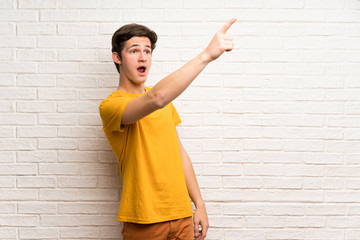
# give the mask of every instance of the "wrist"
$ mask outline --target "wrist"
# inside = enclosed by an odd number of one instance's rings
[[[195,202],[194,203],[195,207],[198,208],[205,208],[205,202],[201,199]]]
[[[207,51],[207,49],[206,49],[200,53],[199,56],[201,62],[205,64],[207,64],[211,62],[212,60],[211,56]]]

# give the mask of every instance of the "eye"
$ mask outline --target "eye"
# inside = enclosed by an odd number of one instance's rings
[[[132,49],[134,50],[130,50],[130,53],[136,53],[137,51],[137,49]]]
[[[151,54],[151,51],[149,50],[145,50],[146,55],[147,54]]]

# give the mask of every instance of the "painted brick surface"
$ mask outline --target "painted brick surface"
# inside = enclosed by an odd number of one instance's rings
[[[74,239],[121,240],[121,224],[115,221],[121,194],[121,182],[117,162],[104,136],[98,111],[99,102],[117,88],[118,76],[111,58],[111,34],[123,24],[135,22],[147,25],[158,33],[159,40],[153,56],[153,64],[149,79],[149,87],[188,61],[205,47],[217,29],[233,16],[239,19],[228,32],[234,37],[235,49],[210,64],[174,103],[183,121],[178,130],[184,145],[190,155],[209,214],[210,226],[207,239],[212,240],[310,240],[319,239],[360,240],[360,2],[356,0],[213,0],[201,1],[179,0],[134,1],[120,0],[5,0],[0,3],[0,213],[0,238],[8,240],[43,239]]]

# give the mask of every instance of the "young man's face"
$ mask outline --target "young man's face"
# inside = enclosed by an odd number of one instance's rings
[[[119,66],[120,70],[120,74],[121,78],[125,78],[127,80],[131,81],[132,84],[139,85],[143,84],[146,80],[149,72],[152,60],[151,44],[150,40],[146,37],[133,37],[125,42],[124,48],[121,53],[121,58]]]

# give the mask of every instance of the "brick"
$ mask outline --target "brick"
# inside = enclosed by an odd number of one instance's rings
[[[189,9],[183,10],[181,9],[173,10],[170,9],[164,12],[164,20],[170,22],[180,22],[178,21],[185,22],[200,22],[204,20],[205,20],[205,10],[201,9]],[[199,29],[199,33],[202,31],[198,28],[196,29]]]
[[[100,234],[101,238],[108,239],[108,238],[112,238],[116,239],[117,237],[121,235],[121,227],[117,226],[113,227],[102,227],[100,230]]]
[[[282,203],[276,204],[271,203],[267,204],[264,204],[262,207],[264,216],[303,216],[304,214],[304,206],[300,205],[292,204],[286,204]]]
[[[322,9],[339,9],[343,8],[344,4],[344,1],[338,0],[332,0],[328,1],[320,0],[316,0],[312,1],[305,1],[305,8]]]
[[[0,193],[2,197],[2,201],[19,201],[24,200],[22,201],[29,200],[37,200],[38,198],[38,191],[33,189],[20,190],[18,189],[0,189]]]
[[[213,8],[217,9],[222,7],[220,2],[215,0],[203,1],[205,0],[196,1],[196,2],[188,0],[185,0],[184,3],[184,7],[185,9],[189,8],[193,9],[204,8]]]
[[[14,128],[4,127],[0,127],[0,137],[3,138],[13,138],[15,135]]]
[[[183,138],[219,138],[221,135],[221,129],[218,127],[212,127],[214,128],[208,127],[183,127],[179,133],[182,139]]]
[[[73,164],[63,163],[59,164],[49,163],[40,163],[39,166],[39,174],[44,175],[70,175],[68,176],[74,175],[78,175],[80,172],[79,165],[77,164]]]
[[[324,168],[321,166],[313,166],[301,165],[297,165],[291,166],[289,165],[285,167],[285,175],[288,176],[296,176],[301,177],[299,176],[315,177],[319,177],[324,176]]]
[[[43,23],[22,23],[17,25],[17,31],[18,35],[28,35],[26,36],[33,35],[35,36],[40,35],[56,35],[56,26],[55,24]]]
[[[75,163],[84,162],[93,162],[97,160],[97,153],[95,152],[77,151],[63,151],[61,150],[57,152],[58,157],[58,161],[61,162],[77,162]]]
[[[84,227],[80,228],[62,228],[60,231],[60,237],[63,238],[74,238],[79,239],[84,238],[88,239],[95,238],[99,238],[100,234],[100,229],[92,227]]]
[[[12,88],[4,88],[6,87],[2,88],[0,92],[1,98],[2,99],[7,99],[11,100],[16,99],[31,100],[36,99],[36,89],[34,88],[16,88],[10,87]]]
[[[0,73],[4,72],[9,73],[37,73],[37,64],[33,62],[2,62],[2,68],[0,69]]]
[[[60,21],[58,22],[79,21],[80,19],[80,14],[78,10],[74,10],[68,9],[66,10],[42,10],[40,13],[40,21],[49,22],[55,22]]]
[[[291,229],[290,231],[287,229],[268,229],[265,231],[265,235],[266,239],[290,239],[302,239],[304,235],[304,230],[300,229],[290,228]]]
[[[18,127],[17,130],[17,137],[25,138],[44,137],[56,137],[57,133],[56,128],[46,127]]]
[[[116,165],[112,164],[92,164],[82,163],[80,169],[80,174],[83,175],[95,176],[98,175],[118,175],[118,168],[116,163]]]
[[[37,162],[35,163],[42,162],[55,162],[56,160],[56,152],[52,151],[20,151],[16,153],[16,158],[17,162],[23,163],[28,162]]]
[[[359,141],[326,141],[324,146],[324,150],[328,152],[341,152],[354,153],[358,153],[360,152],[359,145]]]
[[[73,73],[77,73],[79,68],[77,63],[64,62],[48,63],[41,63],[43,62],[39,63],[39,72],[42,73],[49,74],[60,73],[64,74],[65,73],[69,74]]]
[[[348,218],[350,217],[329,217],[328,222],[328,226],[332,228],[359,228],[359,221],[360,219],[356,217]]]
[[[226,7],[224,8],[231,8],[229,9],[240,8],[258,8],[262,8],[263,6],[263,2],[259,0],[251,1],[239,1],[229,0],[225,0],[224,6]]]
[[[37,202],[22,202],[18,204],[18,212],[22,214],[55,214],[58,212],[58,208],[57,203]]]
[[[121,180],[119,176],[104,176],[98,175],[100,176],[97,176],[98,181],[97,183],[97,187],[102,188],[121,188],[122,185]]]
[[[141,8],[141,0],[131,0],[133,1],[125,0],[119,0],[121,1],[115,0],[104,0],[99,3],[100,4],[100,8],[108,8],[113,9],[119,7],[120,5],[122,9],[125,8]]]
[[[2,79],[1,84],[0,82],[0,86],[15,86],[15,75],[13,74],[0,74],[0,76]]]
[[[209,217],[210,227],[215,226],[224,228],[225,227],[229,227],[231,228],[245,226],[245,219],[246,218],[237,216],[238,217],[227,216],[213,217],[211,216]]]
[[[55,9],[57,6],[56,0],[34,0],[28,1],[24,0],[20,0],[18,3],[18,7],[21,9],[43,9],[41,8],[48,9]]]
[[[0,21],[11,22],[16,22],[33,21],[37,21],[38,19],[38,13],[35,11],[28,10],[20,11],[14,11],[4,10],[0,10]]]
[[[305,178],[303,181],[303,189],[330,189],[334,190],[337,189],[341,189],[343,186],[343,180],[338,178],[323,178],[319,179],[313,178]]]
[[[211,139],[204,139],[202,142],[202,150],[205,151],[216,151],[223,150],[221,151],[228,150],[241,150],[242,148],[242,140],[236,139],[223,139],[219,140]]]
[[[281,150],[283,145],[281,141],[280,140],[268,139],[245,139],[243,142],[243,149],[252,151],[253,150],[268,150],[272,151],[277,150]]]
[[[303,153],[298,153],[274,151],[275,152],[270,151],[272,152],[264,152],[261,157],[260,155],[258,158],[260,158],[258,159],[265,163],[279,163],[298,164],[302,164],[303,162]]]
[[[264,230],[249,230],[248,229],[244,230],[229,229],[225,229],[224,232],[225,239],[232,240],[244,239],[265,240]],[[213,238],[216,239],[221,239],[219,238]]]
[[[290,179],[282,178],[278,177],[280,178],[263,178],[263,188],[268,189],[301,189],[303,185],[301,179],[292,178]]]
[[[323,238],[331,240],[332,239],[342,239],[344,236],[344,231],[342,230],[330,230],[314,229],[310,229],[305,232],[305,238],[310,239],[318,239]]]
[[[304,153],[303,158],[304,156],[304,162],[307,164],[333,164],[342,165],[344,162],[344,158],[343,154],[333,153]]]
[[[59,229],[51,228],[25,228],[19,230],[19,236],[23,239],[32,239],[36,238],[41,239],[53,239],[58,238],[59,234]]]
[[[345,154],[345,163],[348,165],[352,165],[350,164],[356,165],[360,164],[360,162],[358,161],[360,154],[353,154],[349,153],[351,154]]]
[[[77,40],[75,37],[53,36],[39,36],[38,38],[37,47],[40,48],[58,48],[63,49],[76,48],[77,44]]]
[[[85,63],[87,64],[80,63],[79,72],[82,73],[106,73],[113,72],[114,70],[114,66],[110,64],[106,63]]]
[[[55,103],[49,102],[32,101],[28,101],[26,102],[17,102],[17,112],[33,113],[44,112],[55,112]]]
[[[244,174],[247,176],[280,176],[284,174],[284,166],[282,165],[273,164],[269,165],[253,164],[248,164],[244,166]]]
[[[96,21],[103,22],[122,22],[123,18],[124,12],[120,12],[117,10],[112,10],[84,10],[80,11],[80,21],[83,22],[92,22]],[[66,0],[69,1],[71,0]]]
[[[13,151],[1,151],[0,154],[0,162],[3,163],[7,162],[10,163],[14,163],[16,158],[15,156],[15,152]]]
[[[346,210],[346,206],[341,204],[340,205],[334,204],[317,204],[315,205],[309,205],[305,206],[305,215],[309,215],[330,216],[338,216],[345,215]]]
[[[59,127],[58,130],[58,134],[56,134],[60,137],[74,137],[74,138],[78,137],[87,138],[96,137],[97,135],[96,129],[95,128],[85,127]]]
[[[48,87],[55,86],[56,76],[44,75],[46,76],[38,75],[28,75],[24,74],[26,75],[21,75],[17,76],[17,83],[16,81],[17,86],[24,86],[28,87],[32,86],[37,87]]]
[[[224,176],[222,182],[222,186],[225,188],[241,188],[245,189],[249,188],[253,189],[257,189],[261,188],[262,184],[260,179],[255,178],[251,177],[247,177],[229,176]],[[237,175],[241,175],[243,174],[239,174]]]
[[[87,62],[85,61],[93,62],[97,60],[97,56],[96,52],[90,52],[86,50],[59,50],[59,54],[58,59],[64,61],[78,61]],[[59,76],[60,81],[61,80],[65,78],[65,79],[69,79],[69,76]],[[79,76],[73,76],[71,77],[81,79]]]
[[[318,152],[323,151],[324,147],[324,145],[323,141],[319,140],[288,140],[283,143],[283,150],[288,151],[295,151],[314,152]]]
[[[35,175],[37,172],[37,166],[34,164],[17,164],[16,166],[14,165],[5,165],[3,164],[1,171],[1,175]]]
[[[232,202],[233,201],[242,201],[244,196],[244,191],[239,189],[233,189],[231,190],[227,189],[228,190],[221,189],[207,189],[203,191],[204,196],[204,200],[213,202],[214,201]]]
[[[17,180],[17,187],[22,188],[36,188],[34,187],[43,188],[51,188],[56,187],[56,183],[55,178],[37,177],[18,177]]]
[[[59,35],[72,35],[77,36],[82,35],[91,36],[98,35],[99,29],[98,31],[98,26],[93,24],[88,23],[84,24],[78,23],[68,23],[66,24],[59,24],[58,27],[58,31]]]
[[[99,109],[98,111],[99,103],[97,102],[62,102],[57,104],[57,111],[60,113],[94,113],[94,112],[98,113]]]
[[[59,5],[61,9],[62,8],[68,8],[72,9],[83,8],[97,8],[98,2],[95,0],[86,1],[84,0],[80,0],[75,2],[70,0],[61,0]]]
[[[234,100],[227,102],[223,102],[223,112],[226,113],[253,113],[251,114],[261,113],[263,110],[263,105],[260,103],[250,102],[244,103],[240,101],[232,101]]]
[[[304,1],[293,0],[289,1],[285,0],[266,0],[264,6],[266,8],[283,9],[281,8],[288,9],[296,9],[303,8],[304,6]]]
[[[9,9],[13,8],[13,1],[9,0],[6,0],[2,2],[0,6],[0,9]]]
[[[15,151],[22,150],[34,150],[36,147],[36,142],[35,140],[31,140],[17,139],[19,140],[11,139],[0,139],[0,150],[3,151],[12,151],[17,150]]]
[[[80,225],[80,218],[79,216],[69,215],[61,215],[55,216],[51,215],[51,216],[42,215],[40,219],[40,225],[46,227],[57,227],[55,226],[64,227],[75,227]]]
[[[16,184],[15,183],[15,178],[11,177],[0,177],[0,187],[3,188],[14,188]]]
[[[21,48],[19,47],[26,48],[34,48],[35,46],[36,40],[34,37],[24,36],[19,36],[15,37],[11,36],[4,36],[2,37],[1,38],[0,47],[14,47]]]
[[[79,125],[94,126],[102,126],[101,117],[100,119],[98,114],[94,115],[87,115],[85,114],[78,117],[79,121]]]
[[[2,227],[0,230],[0,237],[3,239],[16,239],[17,235],[17,229],[15,228],[10,228]]]
[[[40,138],[42,139],[38,139],[38,149],[43,150],[51,150],[55,149],[60,150],[72,150],[77,149],[78,144],[78,140],[74,139],[69,140],[71,139],[52,138]]]
[[[99,208],[98,204],[94,203],[80,203],[72,202],[68,203],[64,202],[60,202],[59,205],[59,213],[62,214],[95,214],[99,213]]]
[[[269,190],[265,191],[261,190],[244,190],[243,201],[256,201],[261,198],[263,202],[264,201],[269,202],[267,201],[276,202],[319,202],[323,201],[323,193],[320,192],[316,190],[317,191],[307,191],[301,190],[295,189],[297,190],[287,190],[284,189],[280,190]]]
[[[11,49],[1,49],[0,52],[1,55],[0,58],[1,61],[12,61],[14,57],[13,50]],[[4,86],[6,84],[5,82]]]
[[[78,98],[78,94],[76,90],[68,89],[48,89],[44,90],[40,89],[38,92],[38,98],[44,100],[71,100],[76,99]]]
[[[0,203],[0,213],[3,214],[14,214],[16,213],[17,207],[15,203]]]
[[[41,50],[35,49],[37,50],[29,49],[18,49],[16,57],[22,61],[48,61],[52,62],[56,60],[56,53],[52,50]],[[25,76],[18,76],[23,78]]]
[[[285,226],[285,218],[283,217],[279,217],[261,216],[250,216],[247,218],[247,222],[246,224],[248,228],[280,228]]]
[[[39,198],[40,200],[55,201],[115,201],[119,200],[118,197],[118,190],[116,189],[105,190],[103,189],[91,189],[87,190],[83,189],[58,190],[53,189],[49,190],[45,189],[40,189],[39,192]]]
[[[261,160],[261,154],[258,152],[247,152],[243,151],[245,152],[223,152],[223,160],[221,160],[225,163],[239,163],[239,159],[241,159],[241,162],[248,163],[259,163]]]

